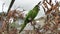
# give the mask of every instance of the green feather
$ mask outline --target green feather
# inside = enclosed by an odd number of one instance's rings
[[[22,32],[26,25],[29,23],[30,19],[33,20],[34,20],[34,19],[37,15],[39,11],[39,4],[42,2],[39,2],[33,9],[28,12],[28,14],[25,19],[21,29],[19,32],[19,33]]]

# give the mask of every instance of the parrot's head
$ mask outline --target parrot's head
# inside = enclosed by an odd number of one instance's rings
[[[41,10],[39,9],[40,7],[39,6],[41,2],[41,0],[33,9],[33,10],[37,11]]]
[[[33,10],[37,11],[41,10],[38,8],[41,8],[37,5],[36,5]]]

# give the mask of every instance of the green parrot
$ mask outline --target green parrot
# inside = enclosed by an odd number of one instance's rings
[[[39,2],[33,9],[29,11],[25,19],[23,25],[22,23],[21,30],[20,29],[19,33],[22,32],[26,25],[30,22],[34,20],[34,19],[37,15],[40,9],[39,8],[39,4],[42,2]]]

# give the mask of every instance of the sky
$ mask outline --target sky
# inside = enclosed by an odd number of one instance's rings
[[[25,10],[29,10],[35,6],[40,0],[36,1],[37,0],[15,0],[14,5],[13,4],[12,9],[14,9],[18,7],[25,9]],[[3,11],[1,10],[2,8],[2,4],[5,3],[4,7],[4,11],[7,11],[9,5],[11,1],[12,0],[0,0],[0,6],[1,4],[0,9],[1,7],[0,11]],[[29,9],[27,9],[27,8],[28,8]]]

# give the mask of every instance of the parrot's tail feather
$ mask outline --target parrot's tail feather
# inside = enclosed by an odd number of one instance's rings
[[[21,33],[27,24],[28,23],[24,23],[22,26],[21,30],[18,32]]]

